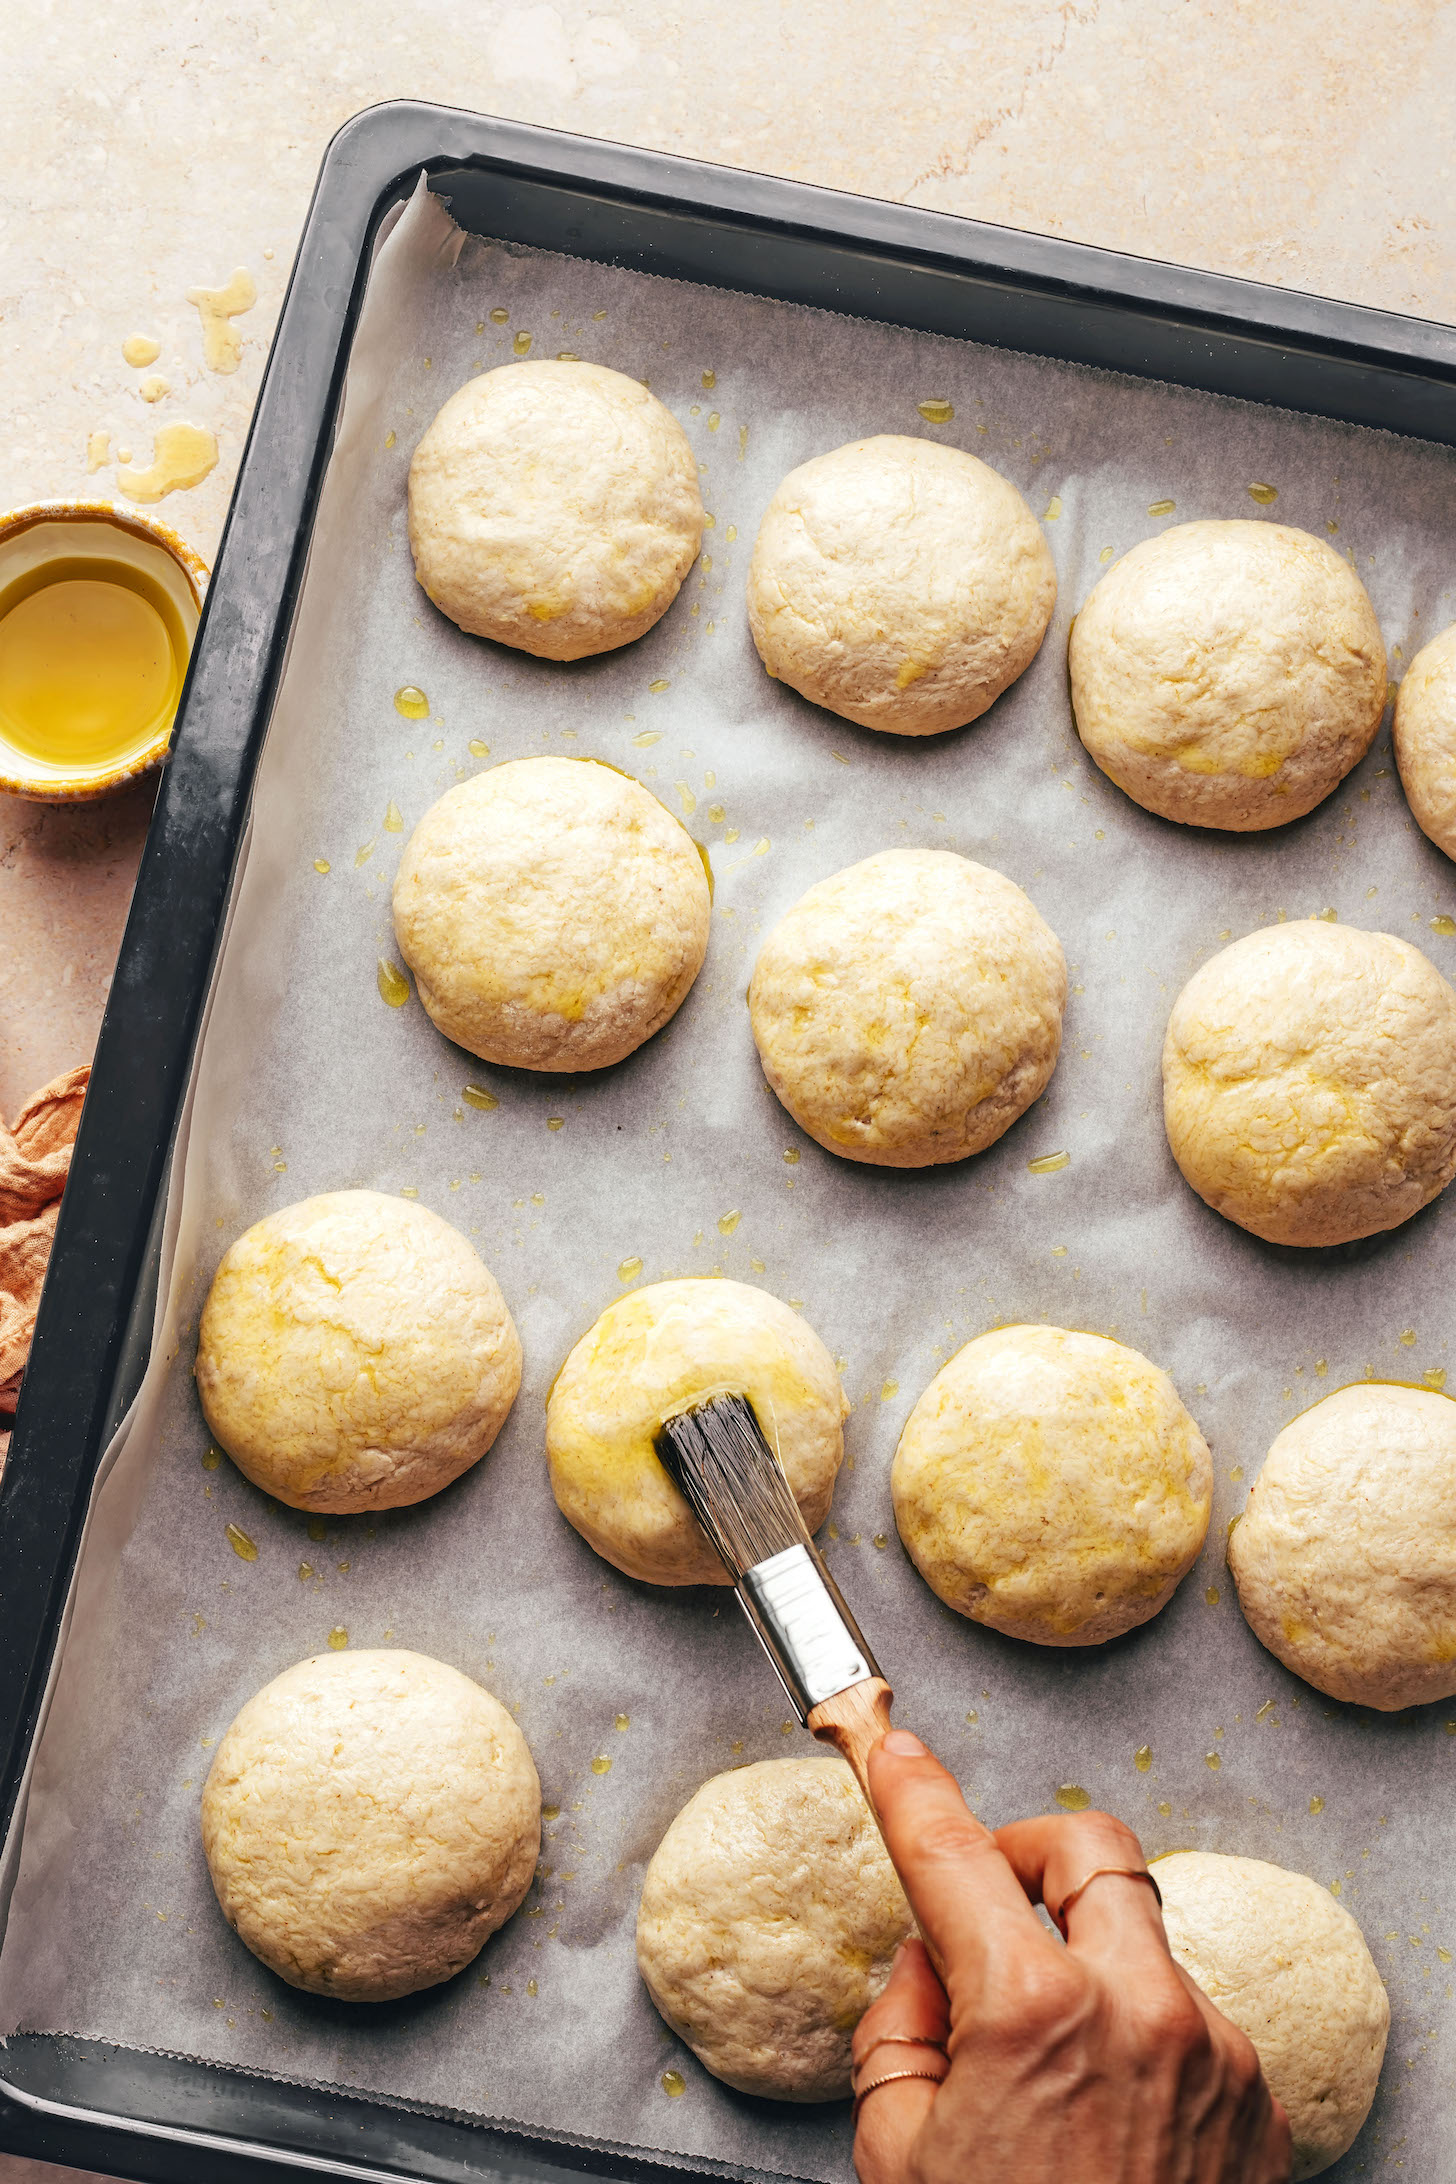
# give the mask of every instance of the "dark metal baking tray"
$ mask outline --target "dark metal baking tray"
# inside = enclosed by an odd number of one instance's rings
[[[423,104],[397,101],[356,116],[327,148],[242,461],[112,988],[0,1494],[0,1836],[13,1851],[23,1819],[27,1768],[64,1636],[66,1608],[98,1462],[147,1362],[167,1168],[248,815],[252,784],[286,653],[377,231],[424,171],[464,228],[501,240],[1256,400],[1456,445],[1456,331],[1440,325],[1023,233]],[[480,2175],[747,2175],[724,2164],[681,2164],[642,2150],[512,2132],[455,2115],[77,2039],[34,2035],[0,2043],[0,2149],[167,2182],[319,2176],[451,2180]]]

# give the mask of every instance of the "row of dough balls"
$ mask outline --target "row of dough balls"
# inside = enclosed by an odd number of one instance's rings
[[[377,1649],[309,1658],[279,1675],[245,1704],[220,1741],[200,1801],[203,1849],[221,1910],[247,1948],[291,1987],[345,2001],[378,2002],[416,1992],[460,1973],[526,1898],[540,1853],[541,1787],[528,1744],[507,1709],[454,1667],[409,1651]],[[637,1917],[637,1964],[658,2011],[712,2074],[744,2093],[811,2103],[848,2096],[852,2031],[881,1988],[914,1921],[873,1819],[846,1765],[834,1758],[803,1758],[754,1763],[707,1781],[672,1822],[647,1867]],[[1253,1859],[1182,1852],[1157,1862],[1168,1937],[1176,1959],[1255,2043],[1273,2090],[1291,2114],[1298,2177],[1314,2176],[1351,2144],[1373,2100],[1390,2020],[1385,1990],[1354,1919],[1311,1879]]]
[[[1254,932],[1219,952],[1187,984],[1172,1010],[1163,1057],[1165,1123],[1174,1155],[1191,1186],[1216,1210],[1268,1241],[1311,1247],[1349,1241],[1398,1225],[1434,1198],[1456,1174],[1456,993],[1421,951],[1397,936],[1311,921]],[[888,849],[815,883],[785,914],[759,951],[748,993],[751,1027],[768,1083],[794,1120],[827,1151],[862,1163],[906,1169],[961,1160],[993,1144],[1046,1088],[1059,1054],[1068,975],[1061,943],[1022,890],[1002,874],[946,850]],[[618,1062],[661,1028],[686,996],[707,952],[710,894],[698,845],[645,787],[596,760],[534,758],[505,763],[452,788],[423,817],[407,843],[393,893],[396,936],[429,1016],[445,1035],[489,1062],[546,1071],[582,1071]]]
[[[1386,706],[1386,654],[1370,600],[1354,571],[1325,540],[1285,525],[1246,520],[1182,524],[1138,544],[1102,577],[1072,625],[1071,692],[1078,729],[1095,763],[1141,806],[1176,821],[1244,832],[1285,824],[1317,806],[1369,749]],[[868,728],[917,737],[975,721],[1032,662],[1050,622],[1058,587],[1042,529],[1015,486],[972,455],[925,439],[886,434],[843,446],[799,465],[779,485],[762,519],[747,578],[749,625],[766,670],[813,702]],[[409,533],[418,579],[433,603],[465,630],[551,660],[574,660],[634,642],[667,612],[699,551],[704,523],[695,458],[679,423],[640,382],[593,363],[536,361],[505,366],[469,381],[444,404],[416,447],[409,472]],[[1398,766],[1419,825],[1456,857],[1456,628],[1418,654],[1405,681],[1395,723]]]
[[[226,1252],[201,1313],[195,1378],[209,1429],[247,1478],[290,1506],[335,1514],[414,1504],[450,1484],[489,1450],[520,1387],[521,1347],[501,1290],[466,1238],[430,1210],[377,1192],[329,1193],[267,1216]],[[1006,1634],[1048,1646],[1098,1645],[1151,1619],[1169,1599],[1202,1550],[1212,1506],[1209,1448],[1166,1374],[1135,1350],[1102,1337],[1050,1327],[1012,1326],[973,1339],[935,1377],[908,1416],[890,1471],[897,1530],[925,1582],[954,1610]],[[1287,1666],[1333,1696],[1391,1710],[1456,1694],[1456,1402],[1433,1391],[1381,1384],[1346,1388],[1298,1418],[1275,1442],[1229,1550],[1242,1605],[1254,1632]],[[812,1532],[826,1520],[842,1458],[846,1400],[831,1355],[802,1317],[765,1291],[729,1280],[691,1277],[648,1286],[615,1300],[568,1354],[547,1399],[546,1458],[559,1509],[597,1554],[637,1581],[672,1586],[731,1582],[654,1450],[663,1418],[725,1386],[749,1397]]]

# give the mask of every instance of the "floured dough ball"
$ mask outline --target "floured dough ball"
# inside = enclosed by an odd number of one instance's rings
[[[268,1215],[233,1242],[218,1268],[201,1315],[195,1376],[205,1420],[219,1444],[252,1483],[292,1507],[331,1514],[412,1505],[440,1491],[486,1454],[500,1431],[519,1388],[523,1353],[499,1286],[467,1239],[429,1209],[376,1191],[326,1193]]]
[[[201,1816],[204,1851],[221,1909],[245,1945],[290,1986],[350,2001],[384,2001],[430,1987],[458,1973],[520,1905],[531,1883],[540,1845],[540,1785],[527,1743],[503,1706],[478,1685],[446,1664],[409,1651],[378,1648],[305,1659],[270,1682],[240,1710],[217,1749],[204,1789]]]
[[[1336,1699],[1389,1711],[1456,1696],[1456,1402],[1436,1391],[1369,1382],[1344,1388],[1300,1415],[1276,1437],[1229,1545],[1228,1558],[1244,1615],[1260,1641],[1295,1674]]]
[[[951,447],[912,437],[884,435],[846,445],[796,467],[780,484],[763,518],[750,566],[747,591],[751,632],[768,672],[816,704],[868,728],[917,737],[956,728],[978,718],[1028,666],[1043,639],[1057,595],[1054,563],[1040,528],[1016,487],[978,459]]]
[[[1456,1173],[1456,993],[1422,953],[1399,937],[1310,920],[1264,928],[1235,942],[1206,963],[1185,986],[1172,1010],[1163,1050],[1164,1113],[1169,1145],[1186,1180],[1211,1207],[1270,1243],[1311,1247],[1342,1243],[1393,1228],[1434,1199]]]
[[[1399,773],[1413,816],[1428,838],[1449,857],[1456,859],[1456,625],[1451,626],[1428,643],[1413,659],[1399,688],[1394,715],[1394,749]]]
[[[1389,2030],[1390,2002],[1357,1923],[1324,1887],[1307,1877],[1259,1860],[1204,1852],[1179,1852],[1157,1859],[1153,1871],[1163,1897],[1163,1920],[1173,1957],[1221,2012],[1251,2040],[1268,2083],[1290,2118],[1296,2180],[1311,2178],[1328,2167],[1353,2143],[1373,2103]]]
[[[819,1338],[795,1311],[765,1291],[722,1278],[687,1278],[646,1286],[614,1301],[570,1352],[547,1401],[546,1439],[552,1489],[563,1515],[599,1554],[630,1577],[661,1585],[728,1584],[732,1581],[656,1454],[654,1443],[665,1418],[717,1393],[745,1394],[779,1460],[811,1534],[827,1515],[843,1452],[842,1420],[849,1410],[833,1361]]]
[[[702,855],[678,821],[641,784],[598,762],[544,757],[508,762],[456,785],[430,808],[409,838],[393,889],[393,916],[398,941],[429,1017],[446,1037],[488,1062],[549,1072],[578,1072],[608,1066],[631,1054],[669,1020],[689,992],[707,952],[710,896]]]
[[[850,2093],[852,2036],[860,2018],[886,1985],[894,1952],[913,1930],[911,1912],[868,1807],[845,1763],[832,1757],[765,1761],[719,1775],[705,1784],[675,1818],[647,1867],[637,1922],[638,1968],[661,2015],[710,2072],[743,2093],[809,2103],[844,2098]]]
[[[929,1384],[904,1426],[890,1474],[896,1519],[903,1544],[932,1590],[954,1610],[1007,1635],[1044,1645],[1087,1646],[1103,1643],[1152,1618],[1165,1604],[1200,1552],[1210,1515],[1212,1475],[1209,1449],[1167,1375],[1139,1353],[1112,1340],[1046,1325],[996,1329],[964,1346]]]
[[[898,848],[882,852],[817,883],[785,914],[760,951],[748,993],[753,1033],[768,1084],[802,1129],[825,1149],[855,1161],[911,1169],[959,1160],[996,1141],[1046,1088],[1059,1052],[1068,973],[1060,943],[1026,895],[1005,876],[950,852]]]
[[[1321,802],[1369,749],[1385,705],[1386,654],[1370,600],[1351,567],[1325,541],[1288,526],[1236,519],[1178,525],[1133,547],[1099,582],[1074,622],[1069,655],[1072,701],[1081,738],[1098,766],[1138,804],[1173,821],[1235,831],[1264,830],[1297,819]]]
[[[597,364],[541,360],[504,366],[469,381],[443,405],[415,450],[409,474],[409,536],[418,580],[434,604],[465,630],[552,660],[571,660],[612,650],[643,636],[671,605],[699,549],[704,519],[693,452],[675,417],[638,381]]]

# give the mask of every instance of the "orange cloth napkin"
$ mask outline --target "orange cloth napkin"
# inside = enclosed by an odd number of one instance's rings
[[[86,1065],[60,1076],[28,1100],[11,1129],[0,1119],[0,1469],[7,1453],[20,1383],[30,1349],[41,1291],[90,1071]]]

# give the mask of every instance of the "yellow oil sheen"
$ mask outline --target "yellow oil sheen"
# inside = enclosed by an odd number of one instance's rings
[[[189,643],[177,607],[162,585],[145,569],[122,561],[78,556],[53,559],[14,581],[0,596],[0,739],[25,756],[64,768],[88,770],[139,756],[171,726],[186,670]]]

